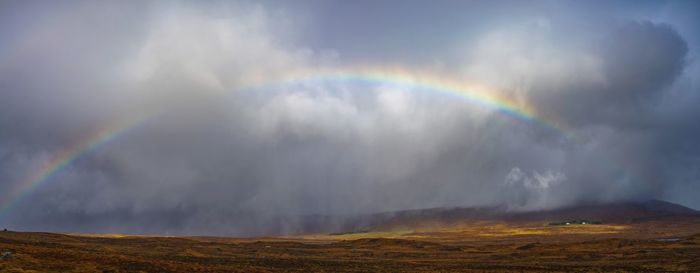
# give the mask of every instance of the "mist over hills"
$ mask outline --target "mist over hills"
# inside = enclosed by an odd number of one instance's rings
[[[598,204],[584,204],[565,207],[557,209],[549,209],[533,211],[525,211],[511,210],[507,206],[479,207],[467,208],[463,207],[419,209],[354,216],[333,216],[313,215],[304,217],[300,233],[317,233],[321,232],[344,233],[389,230],[396,228],[438,227],[443,226],[448,227],[455,224],[485,221],[492,221],[510,223],[526,223],[538,222],[544,224],[555,222],[578,220],[597,221],[607,224],[623,224],[676,217],[700,217],[700,211],[666,201],[651,199],[652,200],[640,201],[614,202]]]
[[[314,1],[93,1],[0,1],[0,227],[31,231],[233,235],[288,234],[314,230],[344,230],[345,221],[337,215],[368,215],[347,224],[359,228],[387,218],[375,213],[423,208],[483,208],[441,212],[436,215],[484,218],[488,215],[513,215],[491,208],[502,204],[513,211],[545,211],[575,205],[661,199],[700,209],[700,121],[699,1],[579,1]]]

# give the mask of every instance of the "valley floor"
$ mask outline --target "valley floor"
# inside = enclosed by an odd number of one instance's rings
[[[687,219],[667,219],[628,224],[605,225],[548,226],[544,223],[505,224],[480,222],[444,227],[426,227],[414,230],[396,230],[376,232],[245,239],[214,237],[164,237],[97,235],[70,235],[47,233],[0,232],[0,252],[11,252],[11,257],[0,259],[0,272],[401,272],[668,272],[700,272],[700,222],[696,217]]]

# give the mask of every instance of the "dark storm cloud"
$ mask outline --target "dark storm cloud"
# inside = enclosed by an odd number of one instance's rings
[[[658,106],[665,90],[680,74],[685,66],[688,49],[686,43],[672,27],[645,21],[626,23],[605,34],[590,52],[600,60],[598,72],[602,75],[601,81],[573,81],[566,85],[546,86],[549,82],[535,88],[555,88],[564,90],[536,93],[534,99],[539,108],[553,111],[552,115],[565,118],[570,124],[580,125],[617,123],[641,126],[640,122],[647,122],[654,117],[654,108]]]
[[[528,8],[513,8],[514,3],[404,3],[320,2],[306,1],[290,6],[286,2],[251,3],[61,3],[3,3],[0,50],[0,198],[15,200],[5,194],[54,155],[124,116],[153,116],[147,123],[88,153],[21,200],[0,221],[5,226],[22,229],[98,232],[128,232],[249,235],[300,231],[308,214],[343,215],[428,207],[504,205],[521,210],[549,208],[584,202],[660,198],[700,207],[692,196],[699,194],[698,101],[696,42],[680,34],[698,26],[655,21],[654,11],[664,3],[645,3],[633,14],[629,2],[589,5],[537,2]],[[321,68],[338,69],[355,64],[377,67],[402,63],[406,70],[425,71],[496,87],[541,114],[543,121],[558,121],[568,137],[533,122],[525,122],[452,97],[383,85],[354,84],[346,82],[311,82],[256,89],[250,87]]]

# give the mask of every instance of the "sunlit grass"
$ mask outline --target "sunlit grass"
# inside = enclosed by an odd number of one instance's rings
[[[410,229],[398,228],[389,230],[342,234],[337,235],[329,234],[320,234],[300,236],[292,236],[289,238],[294,238],[310,240],[350,240],[366,238],[416,239],[427,238],[468,238],[491,237],[526,236],[530,235],[535,236],[560,235],[579,235],[612,234],[621,233],[629,227],[622,225],[611,225],[607,224],[591,225],[573,225],[551,226],[545,224],[511,225],[501,223],[485,222],[479,222],[477,223],[446,225],[441,226],[431,225]]]

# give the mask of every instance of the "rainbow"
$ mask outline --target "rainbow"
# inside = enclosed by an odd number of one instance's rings
[[[520,100],[512,94],[477,84],[454,80],[437,74],[422,72],[418,73],[399,68],[363,68],[335,70],[330,69],[324,70],[317,70],[295,73],[278,81],[270,82],[254,82],[248,85],[244,90],[252,91],[271,90],[288,90],[292,87],[316,84],[344,84],[386,85],[409,92],[426,92],[459,98],[470,103],[511,117],[524,122],[537,124],[568,138],[572,137],[561,121],[551,117],[546,117],[535,111],[533,107],[524,100]]]
[[[422,91],[446,95],[455,96],[473,104],[498,112],[525,122],[538,124],[546,128],[552,129],[566,137],[565,131],[556,120],[544,118],[525,102],[519,101],[496,90],[477,85],[456,81],[430,73],[417,73],[399,69],[357,68],[359,69],[327,70],[316,70],[299,73],[294,73],[289,76],[276,81],[252,82],[242,88],[248,92],[256,92],[264,90],[287,90],[292,87],[308,84],[355,84],[388,85],[402,90],[418,92]],[[14,184],[13,188],[3,196],[4,202],[0,203],[0,221],[5,213],[11,210],[24,198],[90,152],[109,143],[115,139],[144,124],[156,115],[151,114],[138,117],[118,120],[91,134],[55,154],[40,167],[33,171],[23,180]]]
[[[32,172],[23,180],[13,185],[14,187],[4,194],[3,198],[4,202],[0,204],[0,221],[6,213],[10,211],[25,197],[57,175],[90,152],[105,145],[136,128],[144,124],[155,115],[145,115],[134,118],[121,119],[106,126],[94,132],[85,138],[66,148],[54,154],[38,168]]]

